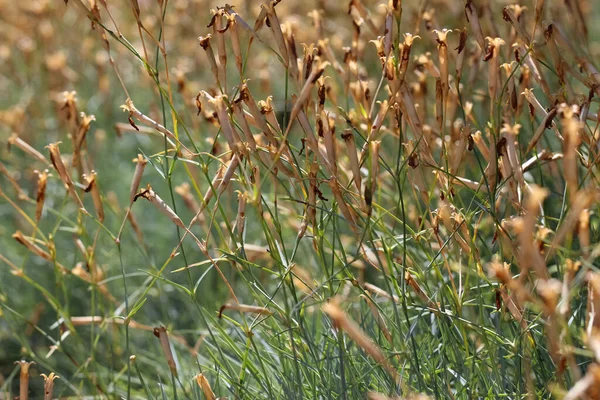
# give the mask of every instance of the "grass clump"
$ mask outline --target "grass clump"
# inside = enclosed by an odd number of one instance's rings
[[[278,1],[233,6],[202,1],[115,2],[71,0],[10,5],[0,2],[7,22],[1,33],[14,46],[0,45],[0,85],[8,95],[1,102],[2,163],[0,250],[0,383],[6,396],[130,398],[523,398],[527,397],[596,398],[599,379],[600,277],[598,270],[598,102],[600,75],[593,62],[600,49],[586,23],[592,2],[547,2],[429,1],[417,3],[357,0],[306,4]]]

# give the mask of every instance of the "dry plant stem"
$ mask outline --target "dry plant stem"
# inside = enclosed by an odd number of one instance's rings
[[[238,23],[236,18],[237,14],[233,12],[230,14],[228,14],[230,28],[232,48],[234,55],[235,59],[235,63],[239,73],[241,79],[243,79],[243,71],[242,56],[239,38]]]
[[[519,257],[520,261],[520,267],[524,273],[521,276],[521,280],[524,281],[526,276],[525,272],[531,267],[535,270],[538,279],[543,280],[549,279],[549,274],[546,266],[546,262],[534,244],[534,230],[538,213],[544,200],[549,194],[547,190],[531,184],[528,195],[525,201],[525,214],[519,235],[520,251]]]
[[[36,197],[36,211],[35,213],[36,221],[39,222],[41,218],[43,210],[45,200],[47,181],[49,174],[47,169],[43,170],[45,171],[40,172],[36,170],[34,171],[38,176],[38,181]]]
[[[19,400],[28,400],[29,390],[29,381],[30,375],[29,371],[32,364],[36,363],[32,361],[28,362],[24,360],[14,362],[20,365],[20,392]]]
[[[287,70],[289,64],[289,60],[288,56],[287,49],[281,28],[281,26],[274,7],[275,2],[270,0],[265,2],[261,6],[266,10],[266,16],[268,24],[273,34],[278,48],[282,63]]]
[[[97,216],[98,220],[102,223],[105,217],[104,212],[103,206],[96,180],[97,174],[93,171],[89,176],[85,175],[83,177],[85,184],[86,182],[86,187],[84,191],[87,193],[91,193],[94,206]]]
[[[55,379],[59,379],[59,376],[55,375],[54,372],[53,372],[48,375],[45,374],[41,374],[44,380],[44,400],[52,400],[53,396],[54,381]]]
[[[294,105],[290,113],[289,122],[284,135],[284,144],[295,119],[299,113],[305,105],[309,98],[311,92],[317,80],[323,73],[325,69],[329,64],[329,62],[322,62],[315,68],[314,68],[301,90],[297,100]],[[283,151],[283,148],[279,150]]]
[[[402,385],[402,379],[396,370],[391,366],[381,350],[365,333],[335,302],[336,298],[322,306],[322,310],[332,319],[335,327],[342,330],[359,346],[379,364],[388,371],[397,384]]]
[[[202,374],[198,374],[195,378],[197,383],[201,389],[203,393],[205,398],[208,400],[217,400],[216,396],[212,390],[210,385],[208,381],[204,375]]]
[[[477,10],[473,1],[474,0],[467,0],[465,7],[465,13],[467,20],[470,24],[472,32],[476,39],[482,51],[486,49],[483,32],[480,23]]]
[[[151,128],[144,126],[136,126],[135,129],[132,125],[118,122],[114,126],[118,136],[122,136],[123,132],[127,132],[142,133],[150,135],[159,135],[164,138],[164,136],[155,130]],[[165,138],[171,147],[175,149],[177,147],[175,143],[169,138]]]
[[[226,69],[227,61],[227,56],[225,47],[225,43],[224,32],[221,31],[222,19],[224,12],[223,8],[218,10],[210,10],[215,13],[213,18],[209,27],[212,25],[213,29],[213,37],[215,37],[217,44],[217,50],[219,61],[218,68],[218,72],[219,80],[223,85],[224,90],[226,91],[227,83]]]
[[[130,188],[129,204],[122,222],[118,233],[116,237],[116,241],[120,242],[121,235],[124,227],[125,222],[131,215],[132,217],[131,210],[132,205],[135,200],[147,161],[141,154],[138,154],[136,159],[131,160],[136,163],[136,169],[135,169]],[[132,225],[136,225],[133,222]]]
[[[45,156],[31,146],[20,138],[15,132],[8,138],[8,143],[11,147],[13,145],[19,148],[23,151],[41,162],[45,166],[50,165],[50,163]]]
[[[60,178],[63,182],[67,188],[68,193],[69,193],[79,207],[81,209],[85,209],[82,202],[77,193],[75,187],[67,170],[62,160],[59,148],[58,146],[60,142],[56,143],[53,143],[47,146],[49,148],[50,156],[52,163]]]
[[[262,315],[272,315],[272,312],[265,307],[254,306],[250,305],[242,304],[224,304],[219,310],[218,317],[221,318],[224,311],[230,309],[238,311],[241,313],[250,313]]]
[[[356,188],[360,193],[361,187],[361,181],[360,168],[359,161],[357,155],[355,142],[353,132],[351,129],[347,129],[342,135],[342,138],[345,142],[349,159],[350,159],[351,169],[353,173],[353,179],[355,183]]]
[[[127,111],[140,122],[149,126],[153,128],[167,137],[175,141],[179,145],[183,147],[189,154],[195,154],[176,138],[174,134],[162,125],[153,120],[142,113],[135,107],[131,99],[127,97],[126,104],[122,106],[123,110]]]
[[[211,70],[217,81],[218,86],[221,87],[221,82],[219,78],[220,74],[219,73],[219,68],[217,65],[213,50],[211,44],[210,40],[212,37],[211,33],[205,36],[201,36],[198,38],[200,46],[204,49],[210,64]]]
[[[6,177],[9,181],[17,193],[17,196],[19,200],[25,200],[29,198],[25,192],[20,186],[16,180],[14,179],[12,175],[8,170],[3,163],[0,162],[0,172],[2,172]]]
[[[361,294],[360,297],[365,300],[371,311],[376,322],[383,334],[387,341],[391,344],[393,343],[391,334],[389,330],[385,321],[381,315],[377,307],[370,298],[363,294]]]
[[[156,337],[159,338],[161,346],[169,367],[174,376],[178,377],[178,374],[174,358],[172,352],[166,328],[163,326],[154,328],[153,332]]]

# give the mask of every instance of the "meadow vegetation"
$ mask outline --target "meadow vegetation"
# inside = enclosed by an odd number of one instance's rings
[[[210,0],[40,0],[19,2],[0,0],[0,337],[0,398],[11,398],[242,399],[269,398],[397,399],[438,398],[598,398],[600,394],[600,274],[598,266],[600,226],[599,125],[600,73],[595,63],[600,51],[592,1],[558,0],[462,0],[239,1],[231,5]]]

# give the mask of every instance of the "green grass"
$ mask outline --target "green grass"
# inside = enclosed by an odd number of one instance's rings
[[[226,80],[219,69],[220,88],[197,37],[212,32],[211,45],[219,66],[218,43],[207,1],[140,2],[140,19],[129,3],[89,11],[89,2],[72,1],[7,6],[1,36],[10,45],[1,46],[0,87],[7,95],[0,99],[0,159],[7,172],[0,175],[0,388],[8,398],[19,393],[19,359],[32,361],[29,396],[42,397],[43,374],[56,373],[54,397],[201,399],[207,396],[195,379],[202,373],[217,397],[234,398],[417,398],[419,394],[435,398],[561,398],[595,377],[598,321],[594,321],[599,238],[596,120],[578,125],[563,104],[582,106],[600,81],[585,64],[597,58],[598,46],[590,23],[589,41],[584,37],[576,8],[547,3],[540,18],[561,27],[571,50],[555,35],[558,50],[567,66],[563,82],[540,21],[532,44],[502,16],[502,4],[475,1],[484,37],[498,35],[507,42],[487,61],[461,3],[438,1],[391,10],[390,59],[395,79],[382,76],[382,64],[372,41],[384,33],[386,12],[377,1],[367,1],[356,49],[352,42],[361,2],[355,1],[351,15],[346,4],[278,4],[275,8],[280,24],[293,22],[300,72],[285,64],[274,20],[250,34],[261,8],[238,5],[233,9],[249,26],[237,22],[243,69],[236,69],[233,27],[224,32],[227,53]],[[54,167],[31,157],[16,144],[6,147],[13,132],[50,159],[47,144],[59,141],[65,165],[86,210],[79,209]],[[460,86],[455,85],[459,31],[448,35],[450,91],[445,102],[435,83],[445,77],[437,54],[445,42],[428,28],[468,29]],[[106,217],[102,220],[71,155],[80,126],[72,120],[80,112],[96,116],[81,145],[82,170],[97,171],[97,184]],[[130,205],[129,192],[138,153],[147,161],[139,190],[149,185],[187,228],[170,220],[158,206],[141,197]],[[274,115],[256,114],[240,99],[258,148],[248,142],[243,121],[231,110],[245,80],[255,102],[273,96]],[[292,100],[305,86],[303,46],[326,38],[312,64],[313,71],[324,65],[323,79],[315,81],[299,116]],[[542,109],[531,112],[522,90],[530,88],[547,113],[557,104],[556,129],[546,129],[537,145],[526,151],[544,117]],[[50,169],[41,220],[35,221],[37,170]],[[398,84],[405,31],[421,35],[413,44],[402,90]],[[357,189],[343,133],[353,135],[363,186]],[[129,97],[139,112],[167,128],[170,140],[135,115],[119,108]],[[519,22],[529,37],[535,26],[535,2],[529,2]],[[48,255],[44,259],[11,237],[17,230]],[[322,7],[323,38],[307,12]],[[166,326],[172,361],[154,331]],[[513,151],[504,124],[521,126]],[[64,108],[64,90],[77,92],[76,108]],[[529,204],[537,186],[548,190],[545,200]],[[528,74],[528,56],[536,63],[543,81]],[[487,67],[513,61],[513,75]],[[239,161],[228,181],[220,181],[234,158]],[[197,207],[204,207],[198,224],[189,226]],[[590,97],[589,114],[599,113],[597,98]],[[242,142],[229,145],[229,125]],[[326,94],[321,115],[318,89],[322,84]],[[139,229],[125,220],[129,205]],[[187,182],[192,205],[179,192]],[[496,73],[499,83],[494,94],[488,83]],[[580,2],[581,13],[588,15],[591,2]],[[519,107],[511,108],[512,81]],[[516,60],[511,44],[521,44],[521,54]],[[557,160],[545,159],[543,151],[560,154]],[[521,173],[520,165],[532,158],[531,168]],[[132,128],[117,136],[115,124]],[[381,112],[380,130],[370,130]],[[507,263],[507,278],[501,275],[501,263]],[[10,179],[29,197],[20,196]],[[240,198],[247,199],[241,215]],[[358,90],[361,81],[370,91]]]

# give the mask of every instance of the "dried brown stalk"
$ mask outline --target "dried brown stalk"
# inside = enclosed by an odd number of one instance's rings
[[[166,327],[162,326],[154,328],[154,334],[160,341],[161,346],[169,367],[174,376],[178,376],[175,360],[172,352]]]

